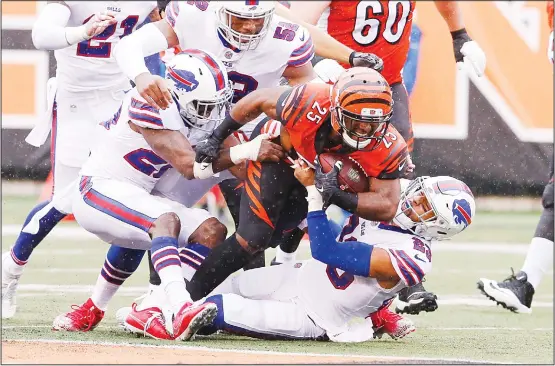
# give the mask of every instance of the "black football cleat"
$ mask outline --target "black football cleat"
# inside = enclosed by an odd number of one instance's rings
[[[518,272],[515,277],[513,269],[511,267],[512,275],[507,278],[503,282],[499,282],[481,277],[477,284],[478,288],[486,297],[507,309],[516,313],[532,313],[531,304],[535,291],[532,285],[528,282],[526,273],[522,271]]]
[[[395,312],[399,314],[405,314],[418,315],[421,311],[430,312],[435,311],[438,307],[436,294],[426,291],[421,282],[419,284],[402,289],[395,300],[396,307],[395,308]]]

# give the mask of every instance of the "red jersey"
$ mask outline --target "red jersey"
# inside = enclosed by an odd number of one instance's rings
[[[401,71],[407,59],[412,22],[413,13],[416,1],[395,1],[381,0],[379,1],[331,1],[329,8],[330,12],[328,20],[327,32],[335,39],[356,51],[376,54],[384,60],[384,68],[382,74],[390,85],[403,81]]]
[[[304,84],[287,91],[280,96],[276,110],[278,120],[282,122],[283,126],[290,136],[290,141],[297,155],[312,166],[317,155],[324,152],[341,152],[342,144],[335,144],[329,145],[329,135],[332,130],[330,119],[330,106],[331,86],[324,84]],[[405,160],[408,154],[406,142],[393,126],[389,125],[388,130],[380,144],[374,150],[348,150],[345,154],[351,157],[359,163],[369,177],[384,179],[396,179],[402,175],[405,165]]]

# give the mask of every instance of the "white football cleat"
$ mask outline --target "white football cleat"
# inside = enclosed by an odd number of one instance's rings
[[[2,254],[2,290],[1,294],[2,302],[2,319],[8,319],[12,318],[15,314],[17,309],[16,298],[16,292],[19,281],[21,274],[17,275],[11,274],[7,270],[6,260],[13,260],[7,257],[11,257],[11,252],[9,251]]]

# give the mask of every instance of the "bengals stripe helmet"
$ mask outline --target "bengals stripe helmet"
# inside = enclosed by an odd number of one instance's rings
[[[386,80],[375,70],[363,67],[354,67],[341,74],[332,89],[331,96],[332,126],[342,137],[344,143],[350,147],[358,150],[363,149],[372,150],[379,146],[388,127],[393,111],[393,103],[391,89]]]

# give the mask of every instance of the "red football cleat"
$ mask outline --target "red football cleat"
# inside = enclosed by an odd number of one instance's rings
[[[133,303],[131,311],[127,315],[123,323],[123,327],[129,332],[157,339],[162,339],[169,340],[173,339],[172,335],[168,333],[161,309],[157,307],[152,307],[145,309],[137,310],[137,304]]]
[[[394,339],[399,339],[404,337],[410,333],[415,331],[416,329],[412,320],[403,317],[391,311],[386,307],[385,307],[369,315],[373,323],[374,333],[374,337],[377,337],[381,339],[384,333],[388,334]]]
[[[53,323],[53,330],[78,331],[86,332],[94,329],[104,317],[105,312],[96,307],[90,298],[81,306],[76,305],[72,305],[73,311],[67,313],[56,317]]]
[[[184,304],[180,310],[174,315],[173,326],[173,334],[175,339],[187,341],[191,339],[203,326],[210,325],[216,316],[218,310],[216,304],[209,302],[197,304],[196,305],[189,303]]]

